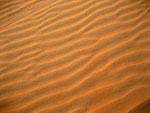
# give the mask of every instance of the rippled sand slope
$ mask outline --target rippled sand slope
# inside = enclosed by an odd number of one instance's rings
[[[150,113],[150,0],[0,0],[0,113]]]

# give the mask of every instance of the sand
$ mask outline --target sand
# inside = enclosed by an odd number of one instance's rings
[[[150,0],[0,0],[0,113],[150,113]]]

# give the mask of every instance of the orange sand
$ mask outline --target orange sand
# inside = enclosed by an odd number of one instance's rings
[[[150,0],[0,0],[0,113],[150,113]]]

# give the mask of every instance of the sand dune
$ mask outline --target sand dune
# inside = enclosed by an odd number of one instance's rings
[[[0,0],[0,113],[150,113],[150,0]]]

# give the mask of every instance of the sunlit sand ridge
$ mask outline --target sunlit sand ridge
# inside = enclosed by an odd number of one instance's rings
[[[150,113],[150,0],[0,0],[0,113]]]

